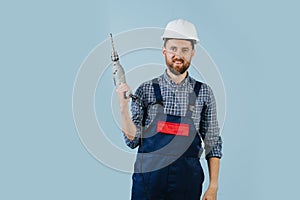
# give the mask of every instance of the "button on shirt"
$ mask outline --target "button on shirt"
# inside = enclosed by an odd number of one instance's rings
[[[205,146],[206,159],[213,157],[222,157],[222,142],[219,131],[220,132],[217,119],[216,102],[212,90],[207,84],[203,83],[200,90],[192,117],[195,126],[198,131],[198,133],[204,142]],[[152,88],[152,81],[148,81],[140,85],[135,94],[140,99],[131,103],[132,120],[136,126],[137,130],[136,136],[133,140],[129,140],[126,136],[124,137],[127,145],[131,148],[136,148],[140,143],[141,130],[148,127],[156,115],[157,107],[153,86]],[[188,108],[188,97],[191,92],[192,94],[196,80],[189,76],[189,75],[179,84],[174,83],[166,73],[158,77],[158,82],[160,86],[162,96],[164,105],[164,113],[167,114],[179,116],[185,116]]]

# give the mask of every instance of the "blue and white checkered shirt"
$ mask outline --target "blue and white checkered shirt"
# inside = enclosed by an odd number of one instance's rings
[[[195,126],[198,133],[204,142],[205,146],[206,159],[213,157],[222,158],[222,141],[218,124],[215,98],[211,89],[207,84],[203,83],[200,90],[192,117]],[[164,104],[164,113],[167,114],[179,116],[185,116],[187,110],[189,93],[193,92],[193,90],[196,80],[189,76],[189,75],[179,84],[174,83],[166,73],[158,77],[158,82],[160,86],[162,96]],[[139,86],[135,93],[135,94],[140,100],[131,103],[132,119],[137,128],[136,136],[133,140],[129,140],[125,135],[124,137],[127,145],[131,148],[136,148],[140,143],[141,128],[142,123],[141,122],[143,117],[145,117],[145,129],[149,126],[156,114],[157,106],[152,106],[156,101],[154,90],[152,86],[152,81],[147,81]],[[147,109],[143,108],[148,105]],[[147,113],[143,113],[146,109]]]

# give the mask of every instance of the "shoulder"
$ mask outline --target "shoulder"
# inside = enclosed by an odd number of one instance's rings
[[[152,80],[147,80],[149,81],[146,81],[139,85],[139,86],[136,91],[139,91],[144,92],[150,90],[148,89],[152,87]]]
[[[197,80],[191,77],[190,76],[190,81],[193,87],[195,86],[196,82],[199,82],[201,85],[200,90],[198,95],[199,99],[201,99],[203,101],[211,101],[211,99],[213,96],[213,92],[211,88],[207,83],[200,81]]]
[[[161,83],[162,81],[162,76],[160,76],[155,78],[154,78],[150,80],[144,82],[140,84],[138,88],[137,87],[137,91],[147,91],[145,92],[149,91],[150,88],[151,90],[152,86],[152,85],[155,79],[157,79],[158,83]]]
[[[158,83],[161,84],[162,76],[160,76],[155,78],[144,82],[139,85],[135,92],[135,95],[139,96],[141,98],[148,98],[146,97],[150,95],[154,92],[152,84],[153,84],[154,79],[157,79]]]
[[[201,89],[203,93],[210,95],[212,94],[212,90],[210,86],[206,83],[203,83],[202,81]]]
[[[215,99],[212,88],[207,84],[205,83],[203,83],[201,88],[199,96],[200,94],[205,102],[206,101],[207,104],[210,104],[215,102]]]

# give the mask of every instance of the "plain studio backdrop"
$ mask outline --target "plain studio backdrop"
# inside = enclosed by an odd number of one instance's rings
[[[298,153],[299,133],[298,125],[299,117],[299,55],[299,2],[290,0],[284,1],[239,1],[235,0],[223,1],[122,1],[1,1],[0,6],[1,35],[0,40],[1,59],[0,78],[1,95],[0,114],[1,123],[0,156],[0,199],[14,200],[21,199],[44,200],[60,199],[87,200],[106,199],[130,199],[131,175],[106,166],[89,153],[81,141],[73,119],[72,102],[73,87],[80,67],[91,51],[100,44],[108,39],[110,31],[116,35],[133,29],[147,27],[157,27],[164,28],[169,21],[178,18],[184,18],[194,23],[198,30],[201,43],[216,64],[223,80],[226,91],[226,118],[222,133],[224,144],[224,156],[221,161],[220,182],[218,196],[220,200],[235,200],[296,199],[298,191],[299,169]],[[111,107],[104,104],[111,101],[114,89],[109,68],[103,75],[95,92],[95,113],[112,143],[125,151],[136,152],[125,147]],[[122,56],[121,61],[126,71],[130,71],[137,66],[150,62],[165,64],[160,51],[151,49]],[[122,158],[111,152],[111,158],[122,163]],[[207,187],[208,174],[203,189]],[[108,57],[111,49],[107,47]],[[110,155],[104,148],[103,153]],[[103,92],[98,89],[104,86]],[[123,48],[116,43],[117,48]]]

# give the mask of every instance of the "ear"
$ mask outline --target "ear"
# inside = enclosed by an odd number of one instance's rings
[[[191,57],[193,57],[195,53],[195,49],[193,49],[191,53]]]
[[[167,52],[165,48],[165,47],[162,47],[162,53],[165,57]]]

